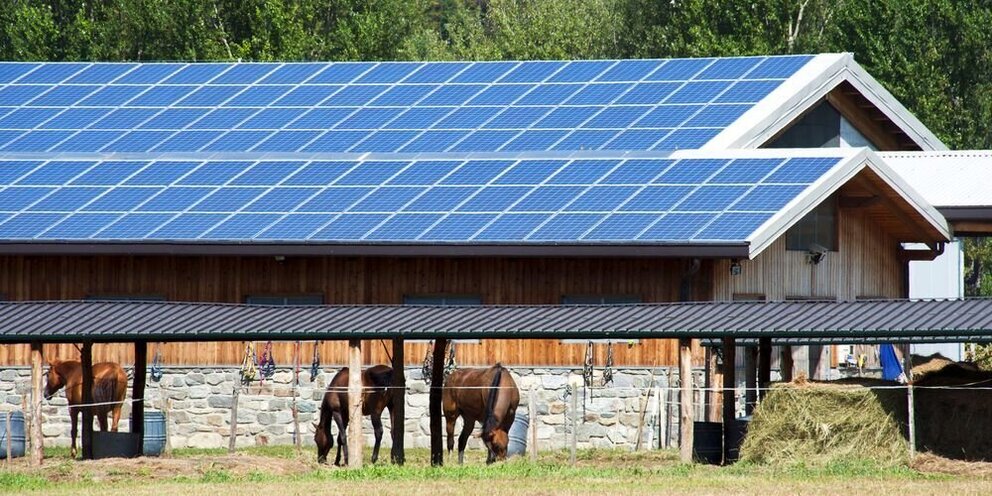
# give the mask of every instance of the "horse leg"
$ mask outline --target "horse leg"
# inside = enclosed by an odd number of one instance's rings
[[[70,457],[75,459],[77,452],[76,447],[77,429],[77,425],[79,409],[74,408],[69,409],[71,424],[71,442]]]
[[[468,440],[474,428],[475,420],[467,418],[463,416],[464,423],[462,429],[459,439],[458,456],[459,464],[463,464],[464,460],[464,454]]]
[[[112,417],[111,432],[118,432],[118,425],[120,420],[122,408],[122,404],[117,404],[119,405],[114,406],[112,412]],[[136,407],[143,408],[143,404],[137,402],[132,404],[132,408]],[[134,429],[132,425],[132,431]]]
[[[338,444],[335,462],[335,466],[341,466],[342,450],[343,452],[346,465],[348,460],[347,445],[347,436],[346,432],[347,428],[347,421],[342,413],[336,410],[332,415],[335,422],[338,427]]]
[[[446,422],[447,446],[448,455],[450,455],[454,448],[454,429],[457,418],[457,413],[449,416],[447,414],[445,418]]]
[[[377,414],[373,414],[371,417],[375,440],[371,461],[374,465],[379,457],[380,446],[383,434],[383,426],[381,418],[381,409]]]
[[[97,418],[99,427],[101,432],[107,432],[108,428],[108,421],[107,416],[109,412],[97,412],[96,417]]]

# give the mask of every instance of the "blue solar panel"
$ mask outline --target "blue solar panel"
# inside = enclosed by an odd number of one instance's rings
[[[20,85],[16,86],[9,86],[0,88],[0,106],[21,106],[32,100],[40,94],[50,88],[50,86],[32,85]]]
[[[125,133],[122,131],[81,131],[70,137],[50,149],[54,152],[67,152],[71,151],[82,152],[97,152],[116,140]]]
[[[393,62],[389,63],[381,63],[371,69],[354,82],[358,83],[395,83],[405,78],[421,66],[421,63],[413,62]]]
[[[252,148],[252,152],[292,152],[301,149],[308,143],[320,135],[320,131],[277,131],[264,141]]]
[[[3,146],[3,151],[18,152],[43,152],[55,146],[59,143],[73,134],[71,131],[37,131],[27,133],[12,141]]]
[[[745,77],[753,79],[764,78],[788,78],[794,74],[813,58],[808,55],[798,55],[796,56],[786,56],[770,57],[760,64]]]
[[[270,131],[231,131],[222,135],[202,148],[202,151],[229,151],[233,152],[252,149],[259,143],[268,138],[273,133]]]
[[[713,62],[713,59],[673,59],[667,61],[658,69],[643,79],[654,81],[684,81],[691,78],[704,69]]]
[[[345,109],[314,109],[310,110],[289,125],[289,128],[296,129],[325,129],[330,128],[355,111],[352,107]]]
[[[579,127],[584,122],[601,109],[601,107],[562,107],[553,110],[532,126],[539,128],[564,128],[566,129]]]
[[[361,240],[412,242],[429,240],[475,242],[479,241],[536,242],[639,240],[643,241],[742,240],[836,164],[839,158],[715,159],[484,160],[288,161],[220,161],[196,162],[126,160],[45,162],[29,161],[0,161],[0,214],[51,213],[50,217],[31,216],[30,228],[15,224],[20,237],[172,240],[195,239],[239,240],[243,239],[353,241]],[[51,220],[48,226],[37,225],[41,219]]]
[[[228,70],[211,81],[211,84],[251,84],[263,78],[278,67],[278,64],[264,63],[256,63],[252,64],[235,64]],[[270,81],[269,84],[275,84]]]
[[[328,86],[300,86],[286,93],[280,98],[273,103],[273,105],[288,106],[311,106],[320,104],[330,96],[340,90],[342,86]]]
[[[173,129],[180,129],[185,127],[189,124],[205,115],[209,111],[205,109],[177,108],[171,108],[163,111],[157,115],[141,124],[140,128],[151,129],[160,129],[164,130]]]
[[[203,84],[213,79],[222,72],[232,67],[232,64],[189,64],[161,82],[168,84]]]
[[[426,63],[403,81],[407,83],[441,83],[447,81],[470,65],[470,63],[462,62],[456,62],[452,63]]]
[[[448,151],[459,152],[489,152],[498,150],[512,138],[517,135],[518,131],[508,131],[494,130],[488,131],[485,130],[473,132],[459,142],[451,147]]]
[[[434,85],[404,85],[392,87],[380,95],[369,104],[375,106],[408,106],[413,105],[438,87]]]
[[[113,111],[90,127],[97,129],[117,129],[126,130],[134,128],[152,117],[160,111],[156,109],[136,108],[122,108]]]
[[[40,213],[23,213],[11,217],[0,225],[0,239],[18,239],[33,238],[57,222],[64,218],[68,214]]]
[[[301,151],[312,152],[343,152],[348,150],[358,142],[368,136],[368,133],[364,131],[328,131],[304,147]]]
[[[139,64],[136,68],[114,81],[115,83],[124,84],[152,84],[160,82],[170,75],[180,70],[184,64],[152,64]]]
[[[230,99],[235,95],[244,90],[245,86],[202,86],[178,101],[176,105],[181,106],[204,107],[214,107],[219,106]],[[136,100],[140,102],[149,94],[159,89],[156,88],[143,95]]]
[[[573,61],[550,78],[549,82],[584,82],[594,80],[599,75],[618,62],[612,61]]]
[[[57,86],[34,99],[27,104],[30,106],[69,106],[74,104],[97,90],[100,86],[90,85],[82,86]]]
[[[535,122],[550,111],[552,107],[510,107],[492,119],[483,126],[484,128],[503,129],[519,129],[529,127],[531,123]]]
[[[88,213],[78,213],[68,217],[39,235],[39,239],[83,239],[88,238],[103,228],[117,220],[122,214]]]
[[[138,67],[138,64],[106,63],[92,65],[64,82],[68,84],[104,84],[109,83],[126,73]]]
[[[670,130],[664,129],[653,129],[649,130],[637,129],[631,129],[620,133],[600,148],[609,150],[644,149],[649,149],[653,148],[653,144],[669,134]]]
[[[531,91],[519,99],[515,104],[522,105],[557,105],[562,103],[574,94],[581,86],[570,84],[544,84],[536,87]]]
[[[217,139],[221,135],[221,131],[182,131],[161,142],[152,149],[154,151],[175,151],[180,152],[185,151],[198,150]]]
[[[441,106],[450,105],[460,105],[484,89],[485,85],[466,84],[462,85],[440,86],[432,93],[428,95],[419,102],[419,105]]]
[[[695,76],[695,79],[737,79],[742,77],[759,64],[764,61],[764,57],[741,57],[739,58],[724,58],[715,60],[711,65]]]
[[[258,111],[251,109],[235,109],[225,108],[223,109],[216,109],[207,114],[189,126],[194,129],[215,129],[224,130],[233,128],[250,117]]]
[[[50,84],[63,82],[75,74],[86,68],[90,64],[82,63],[52,63],[41,65],[36,69],[20,78],[16,83],[23,84]]]
[[[101,89],[91,94],[81,101],[76,104],[79,106],[118,106],[123,105],[148,88],[144,86],[106,86]]]
[[[663,139],[654,145],[652,149],[657,150],[668,150],[695,149],[702,146],[719,133],[720,129],[708,128],[703,129],[675,129]]]
[[[297,84],[302,83],[324,68],[326,64],[314,63],[290,63],[284,65],[273,71],[259,81],[260,84]]]
[[[552,147],[553,150],[597,150],[614,137],[616,132],[614,131],[588,130],[576,130],[567,136]]]
[[[607,128],[622,129],[629,126],[653,107],[647,106],[625,106],[621,107],[607,107],[586,123],[581,127],[588,128]]]
[[[373,99],[388,89],[390,86],[382,85],[362,85],[360,86],[347,86],[332,95],[322,102],[321,106],[359,106],[366,105]]]
[[[755,103],[766,97],[770,93],[779,86],[780,81],[772,80],[757,80],[755,81],[738,81],[723,94],[715,100],[715,103]]]
[[[705,107],[701,105],[661,105],[653,109],[636,122],[632,127],[641,128],[675,128],[681,126],[685,121]]]
[[[367,71],[375,65],[372,63],[361,62],[357,63],[335,63],[328,66],[322,71],[311,78],[307,82],[322,84],[339,84],[348,83]]]
[[[701,81],[699,82],[689,82],[673,93],[665,102],[673,104],[684,103],[707,103],[712,101],[727,89],[733,83],[721,81]]]
[[[290,108],[268,108],[260,111],[245,121],[239,124],[237,128],[244,129],[278,129],[282,128],[305,113],[306,109]]]
[[[27,63],[2,63],[0,66],[0,84],[5,84],[16,80],[25,74],[39,67],[37,64]]]
[[[561,140],[569,132],[562,130],[530,130],[523,132],[503,146],[499,151],[539,151],[549,149],[554,144]]]
[[[52,118],[59,113],[59,109],[47,108],[20,108],[8,114],[0,120],[0,128],[30,130],[40,125],[44,122]]]
[[[424,152],[440,152],[447,149],[467,135],[468,131],[426,131],[413,139],[398,150],[403,153]]]
[[[502,110],[500,107],[467,107],[458,109],[453,112],[436,124],[434,128],[459,129],[473,129],[480,126]]]
[[[224,105],[236,107],[254,107],[270,105],[275,101],[280,98],[293,88],[292,86],[281,85],[279,86],[260,86],[250,87],[233,96],[230,100],[226,101]]]
[[[606,105],[612,103],[619,97],[630,89],[634,85],[621,83],[599,84],[594,83],[586,86],[577,92],[568,100],[565,103],[569,105]]]
[[[471,105],[508,105],[513,103],[526,93],[535,87],[535,85],[524,84],[508,85],[501,85],[492,85],[472,98],[468,103]]]

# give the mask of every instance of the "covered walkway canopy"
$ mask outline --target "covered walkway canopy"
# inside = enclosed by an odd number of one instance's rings
[[[770,338],[821,343],[872,342],[953,342],[992,336],[992,298],[947,300],[782,301],[778,302],[731,301],[621,305],[439,306],[363,305],[268,306],[213,303],[113,301],[0,302],[0,343],[29,342],[196,341],[336,339],[436,339],[564,338],[579,339],[717,338]]]

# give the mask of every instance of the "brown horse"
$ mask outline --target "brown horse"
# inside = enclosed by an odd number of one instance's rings
[[[92,394],[93,402],[105,404],[92,407],[101,431],[107,432],[107,414],[112,413],[112,431],[117,431],[127,386],[127,375],[119,364],[112,362],[94,363],[92,370],[94,375]],[[78,416],[82,409],[75,406],[83,403],[82,385],[83,381],[81,363],[77,361],[63,361],[56,359],[49,361],[45,398],[50,400],[58,390],[65,386],[71,421],[71,457],[76,457],[76,443]]]
[[[454,445],[454,428],[457,417],[462,416],[464,424],[459,439],[458,454],[459,464],[463,463],[465,447],[477,420],[482,422],[482,439],[488,449],[487,464],[507,458],[508,434],[515,417],[515,413],[519,402],[519,392],[514,380],[506,369],[499,364],[490,368],[482,369],[460,369],[453,371],[447,379],[443,389],[443,409],[447,425],[447,447],[450,455]]]
[[[326,463],[326,457],[333,445],[331,430],[332,419],[338,428],[338,449],[334,464],[340,466],[343,449],[345,465],[348,461],[347,440],[347,426],[349,421],[348,390],[349,368],[344,368],[334,376],[326,391],[321,405],[319,423],[315,425],[316,430],[314,439],[317,443],[318,463]],[[383,431],[381,416],[383,409],[388,408],[392,419],[392,392],[390,388],[392,377],[392,368],[385,365],[377,365],[363,371],[362,376],[363,393],[362,400],[362,416],[371,416],[375,439],[371,463],[377,462]]]

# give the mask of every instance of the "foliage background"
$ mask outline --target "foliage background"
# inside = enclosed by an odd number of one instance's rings
[[[161,60],[443,60],[628,58],[834,52],[849,52],[952,149],[992,149],[992,2],[985,0],[353,0],[0,0],[0,60],[79,60],[142,61]],[[966,295],[992,295],[992,239],[966,240]]]

